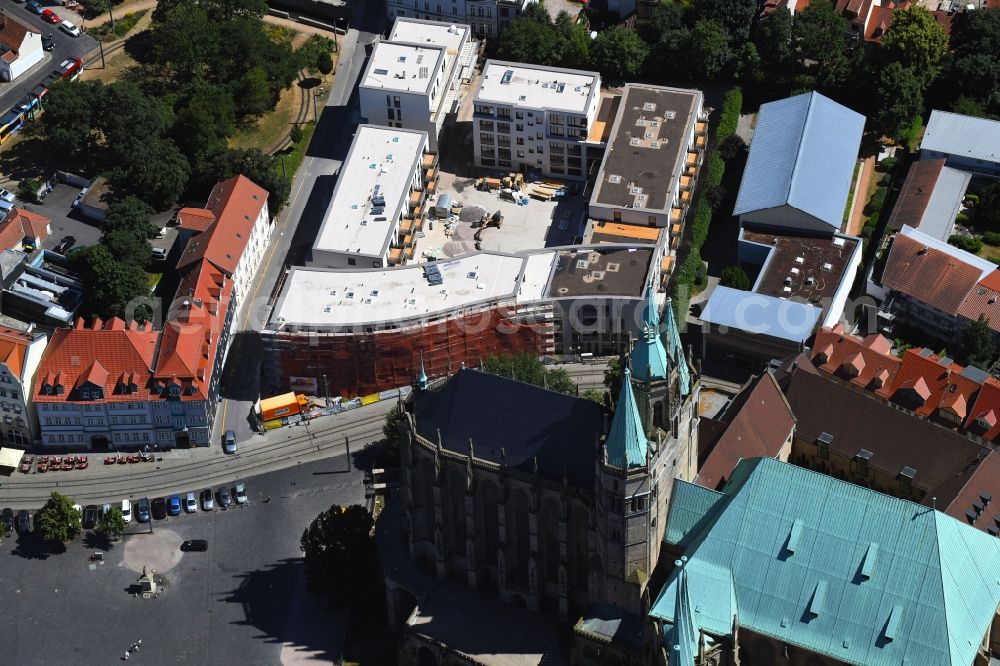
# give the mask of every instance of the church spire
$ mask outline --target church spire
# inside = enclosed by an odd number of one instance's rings
[[[668,663],[672,666],[694,666],[698,650],[698,630],[695,620],[689,592],[685,557],[674,562],[680,568],[677,579],[676,596],[673,623],[668,635],[669,658]]]
[[[420,373],[418,379],[418,388],[421,390],[426,390],[428,385],[428,378],[426,374],[424,362],[423,352],[421,350],[420,357]]]
[[[666,379],[669,373],[668,356],[660,335],[660,318],[655,298],[655,287],[651,280],[647,285],[646,292],[646,299],[643,311],[643,330],[642,337],[634,347],[631,353],[631,363],[637,379],[644,381],[653,381]]]
[[[686,397],[689,393],[691,380],[688,362],[683,349],[671,304],[671,299],[667,298],[667,310],[665,318],[666,328],[663,338],[666,338],[667,352],[678,370],[678,377],[681,395]]]
[[[645,467],[648,444],[632,388],[630,369],[626,368],[623,371],[621,390],[605,445],[608,465],[621,468]]]

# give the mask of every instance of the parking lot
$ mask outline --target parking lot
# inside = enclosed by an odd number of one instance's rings
[[[42,244],[42,248],[52,250],[65,236],[72,236],[76,239],[74,247],[85,247],[98,243],[102,233],[97,224],[84,218],[71,205],[81,189],[59,182],[40,204],[25,204],[24,207],[49,218],[51,234]]]
[[[246,507],[185,514],[145,525],[131,523],[128,536],[105,552],[100,538],[83,534],[57,554],[41,548],[33,536],[4,539],[0,548],[5,576],[0,577],[0,598],[4,598],[5,664],[116,664],[130,645],[141,637],[142,649],[131,657],[139,663],[221,663],[276,664],[316,658],[330,663],[338,658],[342,619],[305,591],[299,538],[311,519],[335,503],[346,504],[363,502],[362,474],[342,472],[346,464],[342,456],[246,480],[251,503]],[[156,598],[144,599],[128,593],[145,567],[163,577],[163,586]],[[180,543],[189,539],[206,539],[209,547],[205,552],[179,552]],[[102,554],[104,564],[88,560],[96,551]]]
[[[438,185],[438,197],[449,194],[453,202],[461,202],[466,212],[475,207],[490,215],[499,210],[503,216],[501,228],[486,228],[481,236],[481,249],[489,251],[514,252],[571,244],[579,241],[584,225],[585,203],[581,196],[569,194],[545,202],[529,197],[525,206],[501,198],[497,192],[480,191],[475,188],[475,178],[460,176],[442,171]],[[443,220],[434,220],[433,225],[425,224],[423,238],[418,241],[417,252],[420,262],[431,256],[449,257],[476,251],[474,236],[478,227],[464,221],[454,221],[449,225]],[[527,196],[528,185],[521,196]]]

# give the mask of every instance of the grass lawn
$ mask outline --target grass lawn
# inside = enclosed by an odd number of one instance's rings
[[[147,284],[149,288],[150,292],[153,292],[163,277],[163,272],[159,273],[147,273]]]
[[[233,148],[243,149],[258,148],[266,152],[275,148],[290,131],[292,122],[296,119],[300,108],[301,90],[296,83],[283,91],[274,110],[260,118],[254,125],[240,129],[229,139],[229,145]]]
[[[89,34],[100,41],[105,43],[117,40],[122,38],[133,29],[144,16],[148,13],[148,9],[143,9],[136,12],[127,14],[116,21],[113,29],[110,22],[100,25],[89,30]]]
[[[284,160],[284,166],[285,174],[290,181],[298,167],[304,159],[305,153],[316,127],[315,123],[311,121],[302,126],[303,134],[302,140],[292,146],[290,151],[282,153],[283,158],[279,157],[274,167],[280,174],[282,167],[281,161]]]
[[[846,203],[842,222],[847,223],[853,201],[853,197],[857,183],[858,174],[862,163],[860,160],[856,162],[854,169],[848,196]]]
[[[982,248],[978,254],[981,257],[994,262],[1000,262],[1000,246],[992,246],[984,243]]]

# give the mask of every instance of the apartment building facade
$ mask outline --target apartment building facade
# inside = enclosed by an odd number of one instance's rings
[[[3,326],[0,330],[0,408],[2,415],[0,422],[0,433],[4,444],[11,444],[18,447],[26,447],[31,444],[37,435],[37,419],[34,408],[32,387],[36,371],[47,343],[47,338],[45,334],[32,328],[23,331]]]
[[[397,18],[387,41],[377,40],[358,89],[362,118],[368,123],[389,127],[413,129],[428,132],[428,150],[437,152],[439,135],[445,119],[458,102],[463,58],[476,57],[466,51],[471,42],[469,26],[417,19]]]
[[[474,36],[490,39],[496,39],[510,23],[520,17],[528,6],[537,0],[386,0],[386,15],[391,20],[402,17],[413,18],[450,23],[469,24]]]
[[[599,105],[601,80],[600,73],[489,60],[484,67],[481,79],[474,98],[474,154],[476,166],[526,172],[537,171],[548,177],[585,180],[587,176],[588,152],[600,154],[601,145],[588,141]]]

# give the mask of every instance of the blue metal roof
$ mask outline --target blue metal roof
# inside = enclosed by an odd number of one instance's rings
[[[722,286],[714,289],[700,318],[706,322],[739,330],[800,343],[808,339],[814,330],[823,310],[812,305]]]
[[[620,468],[645,467],[649,442],[644,431],[631,384],[631,372],[625,367],[623,374],[621,391],[619,397],[606,441],[606,450],[607,460],[610,465]]]
[[[853,665],[970,665],[1000,603],[1000,540],[940,512],[770,458],[742,459],[717,503],[707,514],[685,550],[688,593],[698,627],[715,636],[731,636],[734,613],[742,627]],[[651,615],[672,624],[676,615],[679,575],[674,572],[653,606]],[[676,480],[673,498],[686,484]]]
[[[761,105],[747,162],[733,214],[738,215],[787,205],[800,210],[837,229],[841,226],[865,122],[865,117],[815,92],[811,92]]]

